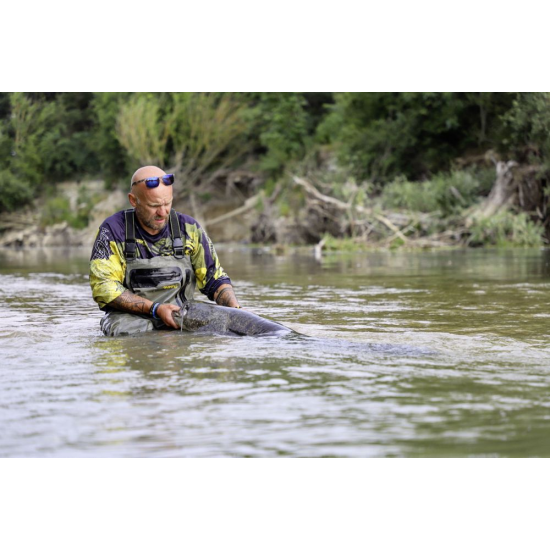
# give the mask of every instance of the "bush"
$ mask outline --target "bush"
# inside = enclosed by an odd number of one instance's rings
[[[272,174],[277,173],[290,161],[303,157],[305,153],[308,133],[308,114],[306,110],[307,102],[302,93],[290,92],[270,93],[258,93],[257,105],[247,113],[252,120],[259,133],[260,144],[265,148],[265,153],[260,162],[260,168]]]
[[[323,249],[327,251],[348,252],[354,252],[365,248],[364,243],[356,242],[353,238],[347,237],[343,237],[339,238],[332,235],[326,232],[323,236],[324,245]]]
[[[72,216],[69,199],[63,196],[49,198],[45,203],[42,212],[42,225],[51,225],[65,221],[69,221]]]
[[[341,164],[351,166],[359,179],[368,179],[382,185],[401,175],[409,179],[421,179],[441,171],[448,170],[453,160],[471,150],[485,150],[500,143],[503,127],[500,117],[511,107],[515,93],[463,93],[439,92],[373,93],[350,92],[335,94],[336,102],[331,113],[320,126],[318,130],[319,140],[332,142],[338,151]]]
[[[108,189],[112,187],[113,183],[121,179],[129,180],[129,173],[131,169],[126,151],[117,137],[116,129],[118,116],[122,105],[131,93],[105,92],[95,94],[91,106],[93,112],[94,126],[90,146],[96,154],[101,172],[106,181]]]
[[[121,106],[117,119],[116,129],[118,139],[133,162],[138,165],[146,165],[151,164],[160,166],[171,165],[176,174],[184,184],[191,185],[196,182],[208,171],[229,167],[246,152],[245,136],[246,124],[243,117],[244,107],[238,104],[231,94],[205,93],[188,92],[167,94],[135,94]]]
[[[400,177],[384,187],[380,200],[381,200],[383,207],[390,208],[401,208],[414,211],[423,212],[432,212],[437,210],[437,200],[431,188],[431,182],[412,182],[402,177]]]
[[[77,178],[86,173],[92,173],[98,169],[97,160],[89,145],[92,120],[88,107],[93,96],[89,93],[27,93],[15,92],[1,98],[0,109],[4,116],[0,123],[0,168],[2,172],[0,187],[5,195],[0,200],[0,210],[11,210],[22,206],[33,198],[38,187],[50,182],[55,182],[70,178]],[[17,180],[17,185],[11,185]]]
[[[489,246],[506,247],[510,246],[533,247],[542,246],[544,229],[538,224],[533,222],[526,213],[515,214],[509,211],[503,211],[490,217],[474,219],[474,223],[470,229],[470,236],[467,243],[471,246]]]
[[[72,227],[76,229],[82,229],[88,226],[90,212],[93,207],[101,197],[90,195],[84,185],[79,188],[76,210],[72,209],[70,203],[69,198],[65,196],[55,196],[50,198],[46,201],[42,210],[42,216],[41,221],[43,225],[52,225],[57,223],[66,222]]]
[[[32,200],[33,196],[33,188],[21,181],[18,177],[8,170],[0,170],[0,211],[13,211],[23,206]]]
[[[513,108],[502,118],[511,134],[505,142],[516,156],[516,160],[545,165],[546,170],[550,170],[550,92],[524,92],[518,94],[517,98],[513,103]]]
[[[424,182],[411,182],[403,178],[397,179],[384,187],[381,196],[381,201],[384,206],[390,208],[402,208],[413,211],[424,212],[439,212],[442,217],[446,217],[457,214],[475,203],[479,195],[487,192],[490,188],[490,181],[487,171],[478,172],[472,171],[453,171],[449,173],[441,173]]]

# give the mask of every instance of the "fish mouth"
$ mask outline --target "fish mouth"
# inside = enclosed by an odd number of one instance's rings
[[[181,318],[182,320],[187,316],[189,309],[189,304],[186,302],[181,306],[179,310],[173,312],[173,317]]]
[[[187,314],[187,309],[183,307],[182,306],[179,310],[175,311],[172,312],[172,316],[178,323],[180,319],[183,320]]]

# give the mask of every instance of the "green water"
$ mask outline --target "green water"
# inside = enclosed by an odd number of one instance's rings
[[[218,246],[219,257],[233,281],[243,307],[288,326],[302,334],[281,338],[245,338],[163,332],[108,340],[99,333],[100,313],[91,299],[87,276],[87,250],[0,251],[0,456],[123,456],[127,457],[300,456],[382,457],[399,456],[550,456],[550,347],[549,343],[550,253],[542,250],[413,252],[375,252],[347,255],[328,255],[319,263],[308,250],[279,256],[268,251]]]

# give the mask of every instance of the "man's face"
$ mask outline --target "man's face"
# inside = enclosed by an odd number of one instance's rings
[[[134,185],[129,196],[130,203],[135,209],[136,215],[141,224],[152,234],[157,234],[162,231],[168,222],[170,210],[172,205],[173,195],[172,186],[166,186],[161,181],[158,187],[152,188],[147,188],[144,182]],[[164,173],[159,174],[146,175],[145,177],[151,177],[162,176]]]

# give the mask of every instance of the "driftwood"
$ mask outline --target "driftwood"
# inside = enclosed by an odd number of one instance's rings
[[[548,214],[548,198],[546,192],[547,180],[539,165],[519,165],[516,161],[500,162],[494,161],[496,169],[496,179],[488,196],[479,206],[470,208],[465,217],[465,226],[469,227],[477,219],[490,217],[506,209],[510,209],[528,214],[532,220],[542,224],[545,228],[546,238],[550,238],[550,218]]]
[[[294,185],[304,190],[306,202],[294,218],[282,218],[275,207],[275,200],[281,190],[277,188],[271,197],[265,197],[261,192],[247,199],[242,206],[206,222],[207,225],[215,225],[254,209],[260,199],[263,203],[263,208],[251,226],[251,242],[306,244],[314,245],[315,258],[321,258],[326,244],[325,233],[336,237],[350,237],[357,243],[376,243],[381,246],[401,245],[419,247],[437,247],[469,244],[473,226],[481,217],[492,216],[506,208],[512,207],[529,213],[532,217],[548,223],[547,200],[544,192],[546,183],[541,177],[537,167],[518,165],[515,161],[501,162],[494,161],[496,172],[495,182],[490,194],[483,203],[451,218],[442,220],[439,214],[384,210],[355,203],[359,189],[352,190],[349,200],[345,201],[329,195],[330,190],[321,189],[307,178],[296,176],[292,178]],[[451,188],[450,192],[461,201],[462,198],[458,189]]]
[[[205,222],[204,223],[207,227],[223,222],[236,216],[242,215],[253,208],[257,205],[259,199],[263,198],[263,192],[261,192],[247,199],[243,205],[227,213],[212,219]]]
[[[335,207],[341,211],[347,212],[353,218],[353,213],[356,212],[367,218],[373,218],[384,225],[394,233],[393,238],[400,238],[404,243],[409,240],[398,227],[390,220],[385,216],[361,205],[354,205],[353,200],[348,203],[343,202],[338,199],[323,194],[314,187],[310,182],[303,178],[298,177],[294,177],[293,180],[295,184],[303,187],[306,192],[322,203],[329,204]]]
[[[488,197],[480,204],[451,218],[441,219],[439,212],[435,214],[416,212],[384,210],[355,203],[360,188],[353,189],[347,202],[329,195],[329,185],[326,189],[306,178],[296,176],[292,178],[294,185],[304,190],[305,204],[294,217],[281,217],[275,201],[282,189],[279,185],[269,198],[262,191],[246,199],[242,205],[227,213],[206,221],[205,226],[220,224],[253,210],[261,201],[263,205],[250,227],[251,242],[283,244],[313,244],[316,258],[321,258],[326,245],[325,234],[337,237],[349,237],[358,243],[376,243],[381,246],[401,245],[419,247],[436,247],[469,244],[473,226],[480,218],[492,216],[506,208],[524,211],[549,226],[548,200],[545,194],[546,181],[536,166],[520,166],[514,161],[502,162],[494,160],[496,175],[493,187]],[[463,198],[458,189],[450,188],[450,192],[461,202]],[[252,189],[247,179],[243,191]],[[236,189],[225,188],[234,196]]]
[[[518,184],[514,176],[514,167],[518,166],[517,162],[513,161],[504,162],[500,161],[496,163],[496,179],[489,195],[477,211],[477,215],[481,217],[488,217],[493,215],[505,207],[513,203]]]

